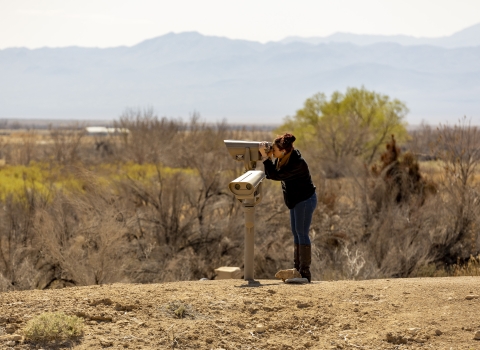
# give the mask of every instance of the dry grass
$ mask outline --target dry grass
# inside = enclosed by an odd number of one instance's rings
[[[46,343],[46,342],[71,340],[79,337],[83,334],[84,322],[81,318],[74,316],[69,316],[60,312],[55,312],[53,313],[44,313],[39,315],[28,321],[23,331],[26,341],[33,342]]]

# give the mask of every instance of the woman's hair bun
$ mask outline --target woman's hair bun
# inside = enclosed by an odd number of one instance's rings
[[[286,152],[290,152],[293,148],[293,143],[296,139],[295,136],[289,133],[286,133],[282,135],[278,135],[275,139],[274,142],[280,150],[285,150]]]
[[[294,135],[289,133],[286,133],[283,135],[284,143],[288,144],[292,144],[296,139]]]

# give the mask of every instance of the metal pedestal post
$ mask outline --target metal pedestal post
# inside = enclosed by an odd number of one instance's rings
[[[246,229],[245,236],[244,266],[244,280],[248,282],[249,285],[257,285],[260,283],[254,280],[254,229],[255,213],[254,200],[244,200],[243,207],[245,218],[245,225]]]

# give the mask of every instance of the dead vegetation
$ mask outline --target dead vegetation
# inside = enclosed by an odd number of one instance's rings
[[[151,111],[126,111],[116,123],[116,127],[130,132],[97,137],[87,135],[81,127],[68,129],[50,128],[45,135],[33,130],[23,132],[13,144],[6,135],[1,137],[0,154],[6,163],[0,170],[22,165],[27,167],[42,164],[50,170],[48,179],[23,175],[22,195],[16,197],[5,190],[0,211],[0,290],[52,288],[120,282],[148,283],[206,278],[214,278],[214,269],[220,266],[243,266],[244,219],[241,207],[227,189],[228,182],[240,175],[244,165],[228,158],[223,139],[270,140],[272,133],[251,129],[232,130],[225,123],[206,125],[195,114],[189,122],[159,118]],[[468,264],[471,255],[477,256],[479,249],[478,235],[479,201],[476,174],[480,153],[478,130],[464,120],[457,125],[412,134],[411,152],[401,152],[393,137],[376,166],[352,162],[345,165],[345,177],[331,179],[323,176],[321,163],[315,162],[315,149],[301,150],[311,168],[319,199],[311,230],[314,256],[312,268],[313,279],[360,279],[432,275],[441,270],[450,275],[454,265]],[[288,211],[284,205],[279,183],[266,181],[264,199],[257,209],[256,234],[255,277],[271,278],[278,269],[291,267],[293,257]],[[442,168],[434,174],[422,171],[425,163],[419,163],[416,155],[430,153],[442,160]],[[75,180],[75,187],[57,186],[57,178],[68,175]],[[426,134],[437,149],[427,149]]]

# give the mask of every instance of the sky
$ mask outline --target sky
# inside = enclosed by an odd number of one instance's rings
[[[418,37],[436,37],[447,36],[480,22],[480,0],[287,0],[87,0],[0,0],[0,49],[12,47],[25,47],[29,48],[78,46],[87,47],[99,47],[132,46],[144,40],[174,32],[196,31],[202,34],[262,42],[277,41],[289,36],[324,37],[339,31],[359,34],[392,35],[402,34]]]

